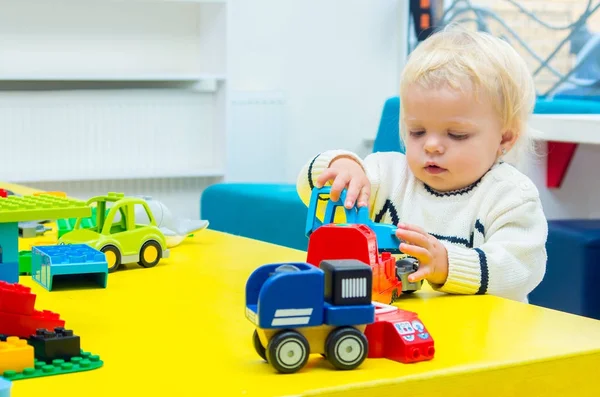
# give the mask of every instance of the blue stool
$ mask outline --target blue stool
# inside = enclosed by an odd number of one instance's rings
[[[529,302],[536,305],[596,319],[600,319],[600,220],[554,220],[549,222],[549,232],[547,244],[548,258],[546,275],[542,282],[529,296]]]

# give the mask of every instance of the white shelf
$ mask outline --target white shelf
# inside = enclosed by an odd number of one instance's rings
[[[568,142],[586,144],[600,144],[600,115],[590,114],[582,114],[578,115],[574,114],[534,114],[530,122],[534,138],[537,140],[545,141]]]
[[[63,74],[43,75],[25,74],[21,75],[17,74],[0,74],[0,81],[56,81],[79,82],[107,82],[111,81],[120,82],[188,82],[211,81],[222,82],[226,80],[226,76],[217,74],[151,74],[146,75],[142,74],[122,75],[107,75]]]
[[[532,134],[535,140],[577,143],[586,144],[600,144],[600,114],[533,114],[529,124],[532,128]],[[374,142],[374,138],[368,137],[363,139],[363,144],[367,146],[372,146]]]
[[[178,178],[219,178],[224,177],[225,173],[224,169],[200,169],[197,171],[191,171],[186,168],[181,170],[172,170],[168,172],[143,175],[137,173],[133,174],[122,173],[108,174],[99,173],[95,175],[85,174],[71,174],[65,177],[60,176],[54,177],[49,176],[40,178],[31,176],[15,180],[7,181],[10,183],[20,184],[27,183],[54,182],[69,182],[92,181],[98,181],[107,180],[114,181],[132,179],[138,180],[147,179]]]

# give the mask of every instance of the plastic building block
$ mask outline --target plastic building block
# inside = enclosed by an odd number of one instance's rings
[[[87,206],[85,202],[80,200],[62,197],[58,197],[50,194],[41,194],[37,196],[32,195],[28,196],[10,196],[0,199],[0,223],[34,221],[38,221],[44,219],[56,219],[68,217],[90,216],[91,208]]]
[[[0,377],[0,397],[10,397],[12,384],[11,382]]]
[[[19,280],[19,265],[16,261],[11,263],[0,263],[0,280],[5,281],[11,283],[17,283]]]
[[[372,293],[372,271],[369,266],[362,262],[354,259],[348,259],[346,260],[339,260],[332,262],[324,260],[320,264],[320,268],[325,272],[325,300],[329,303],[335,306],[350,305],[370,305]]]
[[[319,268],[323,261],[333,259],[337,260],[346,259],[353,259],[370,265],[372,272],[372,300],[386,304],[392,303],[403,293],[411,292],[418,288],[410,284],[403,284],[398,274],[397,260],[387,251],[379,254],[377,250],[377,240],[374,231],[365,225],[359,224],[346,225],[328,224],[320,227],[312,233],[309,239],[307,254],[307,262]]]
[[[9,381],[13,381],[50,376],[73,373],[92,370],[99,368],[103,366],[103,362],[98,355],[93,355],[82,350],[79,355],[68,360],[55,360],[47,362],[35,359],[33,366],[22,371],[9,370],[0,375]]]
[[[75,229],[75,224],[77,223],[79,218],[66,218],[62,219],[56,219],[57,232],[57,236],[59,239],[65,234]],[[96,227],[96,207],[91,207],[91,215],[88,217],[83,217],[81,218],[79,227],[82,229],[92,229]],[[108,210],[106,210],[106,214],[108,214]]]
[[[38,328],[52,329],[65,326],[65,321],[61,319],[59,314],[49,311],[41,311],[35,310],[32,315],[13,314],[13,313],[0,312],[0,332],[4,334],[17,336],[25,338],[36,332]]]
[[[79,355],[81,350],[80,343],[80,337],[73,334],[73,331],[62,328],[57,328],[53,331],[43,329],[37,330],[35,335],[32,335],[28,340],[29,345],[33,346],[35,353],[35,358],[42,361],[49,362],[57,359],[61,359],[67,361]]]
[[[45,192],[33,193],[34,196],[47,195],[51,195],[53,196],[66,198],[67,196],[65,192],[57,191],[43,191]]]
[[[32,294],[30,288],[17,284],[11,284],[0,281],[0,334],[15,336],[26,338],[35,333],[39,329],[47,329],[51,330],[57,327],[65,327],[65,321],[61,319],[59,314],[49,311],[39,311],[34,309],[36,296]]]
[[[28,344],[27,340],[16,337],[9,337],[4,341],[0,341],[0,373],[10,370],[23,371],[24,369],[32,367],[34,364],[34,348]]]
[[[14,283],[18,282],[18,228],[17,223],[0,223],[0,281],[4,281]],[[0,202],[8,199],[0,198]],[[15,269],[15,263],[17,264]]]
[[[404,363],[411,363],[431,360],[435,353],[434,341],[430,334],[418,317],[416,313],[402,310],[394,306],[378,305],[375,316],[375,321],[366,327],[365,334],[369,342],[368,358],[384,358]]]
[[[167,246],[166,237],[157,225],[157,222],[146,201],[141,198],[131,197],[126,197],[121,193],[109,193],[109,195],[92,197],[85,204],[89,206],[96,206],[96,227],[88,229],[81,228],[83,217],[77,220],[72,231],[66,233],[59,238],[59,243],[68,244],[86,244],[105,253],[109,273],[116,271],[122,263],[131,263],[136,262],[141,266],[147,268],[156,266],[162,258],[169,258],[170,252]],[[136,211],[136,206],[142,206],[147,216],[143,223],[137,222]],[[107,205],[112,202],[112,206]]]
[[[85,244],[74,244],[72,245],[32,246],[31,271],[32,279],[49,291],[52,291],[53,287],[54,278],[58,276],[75,275],[94,275],[99,287],[106,288],[108,275],[108,267],[105,254]]]
[[[13,313],[15,314],[30,315],[34,313],[36,296],[32,294],[30,288],[19,284],[12,284],[0,281],[0,312]],[[0,333],[7,333],[1,331]]]
[[[314,353],[324,355],[334,368],[342,370],[354,369],[361,365],[368,353],[368,342],[363,332],[367,324],[374,322],[375,306],[371,303],[364,305],[364,301],[372,292],[361,285],[361,278],[371,278],[371,268],[366,264],[349,266],[347,262],[331,260],[323,270],[307,263],[281,263],[262,265],[251,274],[246,285],[246,316],[256,327],[253,337],[253,344],[258,355],[269,363],[279,373],[294,373],[303,368],[307,362],[309,355]],[[331,293],[327,299],[325,291],[331,291],[341,288],[339,299],[334,298],[339,305],[332,304],[326,301],[334,297]],[[326,280],[333,285],[325,286]]]
[[[27,250],[23,251],[19,251],[19,274],[22,275],[30,275],[31,273],[31,251]]]

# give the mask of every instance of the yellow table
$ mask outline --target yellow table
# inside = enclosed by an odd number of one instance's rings
[[[95,371],[13,382],[13,397],[27,397],[39,395],[84,396],[295,396],[303,395],[354,396],[571,396],[599,396],[600,388],[595,377],[600,367],[600,322],[489,296],[448,296],[436,293],[427,288],[403,299],[398,306],[418,312],[436,341],[436,357],[433,361],[407,365],[381,359],[368,359],[355,371],[335,371],[319,356],[312,357],[305,369],[293,375],[280,375],[259,359],[252,347],[252,325],[244,318],[244,284],[252,270],[263,263],[305,260],[305,253],[207,230],[172,250],[172,257],[150,270],[130,264],[125,270],[110,274],[107,289],[92,289],[45,291],[25,276],[20,279],[38,294],[36,307],[59,312],[66,322],[82,339],[82,347],[101,356],[105,363],[104,367]]]

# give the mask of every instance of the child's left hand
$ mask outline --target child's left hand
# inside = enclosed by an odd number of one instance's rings
[[[432,236],[419,227],[414,225],[410,225],[399,223],[396,235],[402,242],[399,247],[402,252],[416,258],[419,262],[419,269],[408,277],[410,282],[416,282],[425,279],[432,283],[441,285],[445,283],[448,275],[448,255],[445,246],[436,238]]]

